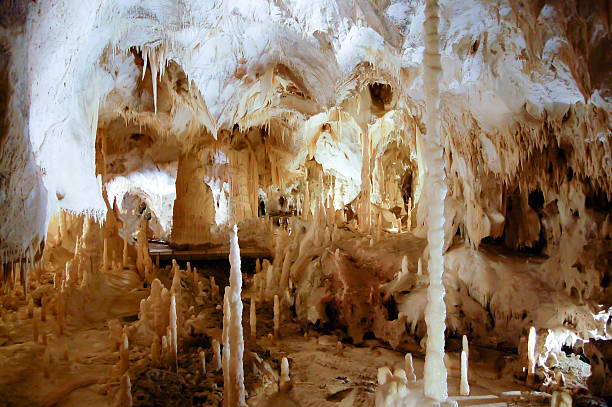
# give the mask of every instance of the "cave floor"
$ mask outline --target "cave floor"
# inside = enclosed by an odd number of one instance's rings
[[[302,326],[286,312],[281,323],[280,339],[272,339],[273,315],[271,303],[258,304],[257,340],[251,340],[249,333],[249,294],[245,290],[243,317],[245,345],[245,378],[249,406],[275,406],[326,407],[373,406],[377,382],[377,372],[379,367],[404,368],[404,353],[393,350],[386,344],[371,338],[359,346],[344,342],[342,356],[337,353],[338,338],[345,336],[341,332]],[[17,406],[98,407],[116,405],[119,382],[117,373],[119,356],[113,345],[106,322],[87,324],[69,323],[66,335],[57,335],[55,317],[49,314],[39,331],[48,333],[49,373],[47,378],[44,373],[44,345],[32,341],[32,319],[28,317],[26,302],[17,295],[12,298],[15,310],[6,315],[0,329],[0,406]],[[222,399],[223,373],[210,371],[204,376],[198,372],[198,353],[201,348],[207,352],[207,365],[211,366],[210,342],[213,338],[221,340],[222,312],[218,303],[207,300],[197,302],[196,313],[204,325],[198,340],[182,344],[179,350],[179,372],[150,366],[150,348],[130,344],[130,375],[135,406],[219,406]],[[533,392],[514,378],[500,378],[495,361],[504,355],[496,350],[473,347],[479,359],[471,364],[469,373],[471,392],[469,397],[459,397],[459,353],[449,351],[450,365],[448,382],[449,396],[461,406],[527,406],[550,405],[549,394]],[[214,276],[221,287],[227,284],[226,262],[195,263],[201,276]],[[282,357],[288,357],[292,387],[279,393],[276,378]],[[133,322],[138,316],[138,301],[133,301],[131,310],[124,309],[120,316],[114,315],[123,323]],[[413,351],[416,379],[423,377],[424,357],[417,348]]]

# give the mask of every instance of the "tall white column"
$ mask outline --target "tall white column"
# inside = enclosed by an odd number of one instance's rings
[[[428,267],[430,282],[428,290],[428,302],[425,313],[428,334],[424,376],[424,391],[427,396],[440,401],[446,400],[448,396],[447,383],[447,373],[444,363],[445,326],[446,310],[444,299],[445,291],[442,281],[444,266],[443,252],[444,238],[444,202],[447,192],[445,178],[443,152],[440,137],[439,102],[439,80],[441,71],[438,34],[439,10],[437,0],[426,0],[424,31],[425,35],[424,72],[425,78],[426,100],[425,121],[427,129],[425,140],[424,157],[427,168],[428,178],[425,184],[428,189],[426,196],[429,210],[427,218],[427,236],[430,257]]]

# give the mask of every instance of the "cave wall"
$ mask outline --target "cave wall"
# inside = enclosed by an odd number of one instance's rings
[[[47,209],[47,191],[42,180],[45,170],[36,164],[35,152],[30,142],[28,105],[30,100],[27,70],[27,42],[26,27],[28,4],[24,2],[14,2],[2,1],[0,5],[0,208],[0,263],[7,263],[27,257],[33,257],[39,253],[40,243],[44,238],[48,220]]]

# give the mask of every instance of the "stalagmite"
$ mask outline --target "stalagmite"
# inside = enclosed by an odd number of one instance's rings
[[[231,310],[229,296],[230,298],[230,287],[226,286],[224,291],[223,302],[223,320],[222,341],[223,345],[222,354],[222,365],[224,385],[224,406],[228,407],[232,405],[230,400],[232,399],[232,391],[230,365],[231,350],[229,329],[231,322]]]
[[[251,296],[250,309],[250,321],[249,319],[250,327],[250,334],[252,339],[256,339],[256,300],[254,296]]]
[[[149,253],[148,239],[147,235],[148,223],[146,216],[140,216],[139,227],[137,237],[137,252],[136,267],[139,274],[141,278],[145,278],[145,268],[153,269],[153,263]]]
[[[213,352],[213,358],[212,362],[214,371],[217,372],[222,369],[222,363],[221,356],[220,343],[215,339],[214,338],[212,342]]]
[[[404,255],[402,259],[402,263],[401,268],[402,275],[406,275],[408,272],[408,259],[406,255]]]
[[[529,385],[533,385],[535,380],[535,370],[536,366],[535,349],[537,340],[536,329],[532,326],[530,329],[528,339],[528,361],[527,384]]]
[[[219,292],[219,286],[216,285],[214,276],[211,276],[210,279],[211,292],[210,294],[212,303],[213,302],[218,300]]]
[[[310,220],[311,218],[311,210],[310,197],[309,184],[307,178],[306,178],[303,183],[304,193],[303,201],[303,205],[302,212],[303,210],[302,218],[305,220]]]
[[[274,284],[275,280],[275,276],[274,267],[275,266],[271,265],[267,268],[265,282],[265,294],[268,299],[272,294],[277,288],[278,287]]]
[[[412,383],[416,382],[416,376],[414,370],[412,354],[408,352],[405,356],[405,370],[407,378],[408,381]]]
[[[201,373],[204,377],[206,374],[206,362],[205,353],[203,350],[199,352],[199,356]]]
[[[280,306],[279,299],[278,295],[274,295],[274,300],[273,309],[274,315],[273,319],[274,327],[274,338],[278,339],[280,337],[279,333],[280,329]]]
[[[468,358],[466,350],[462,350],[461,355],[461,364],[460,391],[460,395],[464,396],[468,396],[470,392],[468,381]]]
[[[103,270],[105,270],[105,271],[109,269],[108,248],[108,240],[106,237],[103,242]]]
[[[125,268],[128,266],[128,243],[127,238],[124,238],[123,241],[123,248],[122,263],[122,267]]]
[[[361,196],[359,208],[359,229],[362,234],[370,234],[371,224],[371,191],[372,185],[370,163],[370,141],[368,131],[363,131],[362,159],[361,182]]]
[[[230,234],[230,253],[229,258],[231,266],[230,273],[230,288],[228,292],[227,291],[229,306],[231,310],[229,323],[228,336],[230,350],[229,354],[230,358],[228,367],[230,372],[229,389],[229,394],[227,398],[230,406],[242,407],[246,407],[246,395],[244,385],[243,358],[244,348],[244,344],[242,324],[242,307],[241,292],[242,282],[240,252],[238,241],[237,226],[234,225],[233,230]]]
[[[337,356],[343,356],[343,345],[341,341],[338,341],[337,343],[336,350]]]
[[[160,337],[156,333],[151,345],[151,360],[152,366],[156,367],[160,366],[161,362],[161,341]]]
[[[393,378],[404,384],[407,384],[408,382],[407,376],[405,370],[400,368],[396,368],[393,372]]]
[[[64,334],[65,328],[65,303],[63,283],[62,281],[62,285],[57,295],[56,302],[57,321],[58,327],[58,332],[60,336]]]
[[[28,298],[29,286],[28,281],[29,279],[27,266],[25,266],[21,268],[20,275],[24,298]]]
[[[14,266],[14,272],[13,270],[14,276],[14,287],[18,287],[17,284],[17,280],[19,279],[21,283],[21,265],[18,261]]]
[[[279,378],[279,388],[282,390],[286,389],[289,385],[290,384],[289,367],[288,359],[284,356],[281,361],[281,370]]]
[[[45,378],[49,378],[50,374],[50,368],[51,360],[49,350],[46,346],[46,343],[43,355],[43,375]]]
[[[439,12],[437,0],[426,0],[424,29],[425,33],[424,73],[425,77],[425,120],[427,131],[424,156],[429,175],[427,184],[429,211],[427,217],[427,238],[430,258],[428,270],[429,276],[428,299],[425,315],[427,326],[427,348],[424,373],[424,394],[438,401],[444,401],[448,397],[446,369],[444,363],[444,354],[446,307],[444,302],[445,290],[441,280],[444,269],[443,247],[444,243],[444,202],[447,192],[442,147],[440,139],[439,101],[439,80],[441,71],[438,30]]]
[[[178,373],[178,339],[177,322],[177,318],[176,299],[175,294],[171,294],[170,308],[169,313],[169,327],[171,335],[171,343],[169,344],[171,353],[172,360],[173,366],[174,364]]]
[[[554,391],[552,395],[550,407],[572,407],[573,402],[572,397],[568,392],[564,391]]]
[[[125,374],[129,368],[129,346],[128,337],[126,333],[124,332],[122,337],[122,341],[120,347],[119,354],[120,358],[119,375]]]
[[[393,375],[389,367],[385,366],[386,367],[382,367],[378,368],[377,373],[377,381],[379,385],[380,386],[385,385],[393,376]]]
[[[466,356],[468,357],[469,360],[469,347],[468,340],[466,335],[463,335],[462,338],[462,350],[466,352]]]
[[[160,360],[161,364],[166,365],[168,364],[169,352],[170,352],[169,348],[169,344],[168,337],[165,335],[161,337],[161,343]]]
[[[133,399],[132,401],[131,386],[130,376],[126,373],[121,377],[120,388],[119,393],[120,391],[119,400],[120,398],[119,407],[132,407]]]

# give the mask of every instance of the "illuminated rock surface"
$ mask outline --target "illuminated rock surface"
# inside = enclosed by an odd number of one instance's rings
[[[217,406],[225,404],[259,406],[521,405],[604,405],[612,396],[610,349],[612,334],[612,60],[611,7],[606,1],[428,0],[332,0],[242,1],[150,0],[41,1],[0,3],[0,405],[111,406]]]

